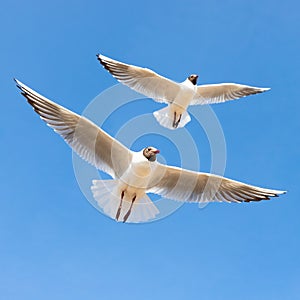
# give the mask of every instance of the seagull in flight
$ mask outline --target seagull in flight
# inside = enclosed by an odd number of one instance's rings
[[[157,148],[150,146],[146,147],[140,151],[136,152],[129,149],[86,118],[71,111],[42,96],[19,81],[15,79],[16,83],[22,94],[40,117],[50,127],[63,138],[68,145],[82,158],[97,168],[109,174],[113,178],[109,180],[93,180],[91,188],[94,197],[98,204],[108,216],[117,221],[137,223],[153,220],[160,212],[146,193],[155,193],[163,197],[177,201],[205,203],[212,202],[246,202],[266,200],[284,193],[284,191],[262,188],[250,185],[216,175],[192,171],[159,163],[156,158],[159,153]]]
[[[162,76],[149,69],[123,63],[100,54],[97,54],[97,58],[106,70],[121,83],[146,96],[153,99],[158,102],[167,103],[168,106],[153,113],[157,121],[163,126],[170,129],[174,129],[184,127],[191,119],[187,111],[188,105],[201,105],[219,103],[244,97],[250,95],[265,92],[271,88],[263,88],[233,83],[226,83],[202,85],[197,85],[198,75],[194,74],[190,75],[185,81],[178,83]]]

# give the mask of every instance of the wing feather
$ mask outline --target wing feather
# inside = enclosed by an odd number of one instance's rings
[[[223,83],[219,84],[215,84],[203,85],[197,87],[197,90],[193,100],[192,99],[191,105],[199,105],[219,103],[231,100],[237,99],[251,95],[264,92],[269,90],[269,88],[265,88],[253,87],[251,86],[232,83]]]
[[[159,102],[169,103],[173,102],[180,90],[181,89],[179,84],[158,74],[151,70],[146,68],[143,68],[123,63],[104,56],[99,54],[98,53],[97,57],[100,62],[111,74],[114,77],[120,82],[126,85],[136,91],[142,94]]]
[[[149,184],[149,192],[155,193],[167,198],[179,201],[190,202],[245,202],[267,200],[271,197],[275,197],[281,194],[285,193],[285,191],[275,190],[257,187],[240,182],[215,175],[206,173],[201,173],[163,165],[158,163],[153,176]]]
[[[79,156],[96,167],[106,172],[114,178],[119,178],[125,171],[127,169],[132,158],[132,154],[130,150],[109,135],[89,120],[61,106],[42,96],[19,81],[15,80],[18,88],[22,91],[22,95],[26,98],[28,102],[40,116],[42,120],[46,122],[48,126],[54,129]]]

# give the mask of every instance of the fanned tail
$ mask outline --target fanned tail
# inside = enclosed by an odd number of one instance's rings
[[[94,198],[99,206],[103,211],[107,215],[113,219],[117,221],[116,218],[117,211],[120,203],[120,194],[118,190],[118,180],[93,180],[93,184],[91,188]],[[149,221],[154,219],[159,212],[157,208],[148,196],[145,194],[142,198],[138,199],[134,203],[130,214],[126,222],[129,223],[137,223]],[[118,221],[122,222],[126,213],[129,210],[131,202],[124,198],[122,203],[122,207],[120,215]]]
[[[177,127],[178,128],[174,128],[173,126],[174,116],[170,111],[169,104],[168,106],[160,110],[154,112],[153,114],[156,119],[162,126],[172,130],[184,127],[187,123],[191,121],[191,119],[187,111],[184,111],[181,117],[181,119]]]

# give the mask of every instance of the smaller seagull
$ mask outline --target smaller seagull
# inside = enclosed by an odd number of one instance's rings
[[[253,186],[212,174],[196,172],[158,163],[156,157],[159,152],[155,147],[149,146],[137,152],[130,150],[93,123],[87,119],[55,103],[39,94],[19,81],[15,80],[23,95],[43,121],[64,139],[69,146],[82,158],[97,168],[109,174],[114,179],[108,180],[94,180],[91,188],[94,197],[98,204],[103,210],[105,214],[118,221],[138,223],[153,220],[160,212],[148,196],[148,191],[176,201],[205,203],[212,202],[245,202],[266,200],[284,193],[285,191],[274,190]]]
[[[97,53],[97,57],[101,64],[120,82],[138,92],[158,102],[167,103],[168,106],[153,113],[157,121],[163,126],[170,129],[174,129],[184,127],[191,119],[187,111],[188,105],[201,105],[219,103],[244,97],[250,95],[265,92],[271,88],[262,88],[233,83],[228,83],[201,85],[197,86],[198,75],[194,74],[190,75],[185,81],[178,83],[162,76],[149,69],[123,63]]]

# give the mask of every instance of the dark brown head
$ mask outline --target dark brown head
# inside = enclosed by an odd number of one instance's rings
[[[143,154],[148,160],[152,162],[155,161],[156,161],[156,153],[157,155],[160,151],[157,149],[153,147],[150,146],[145,148],[144,147]]]
[[[197,83],[198,75],[194,74],[190,75],[188,78],[192,83],[194,85],[198,84]]]

